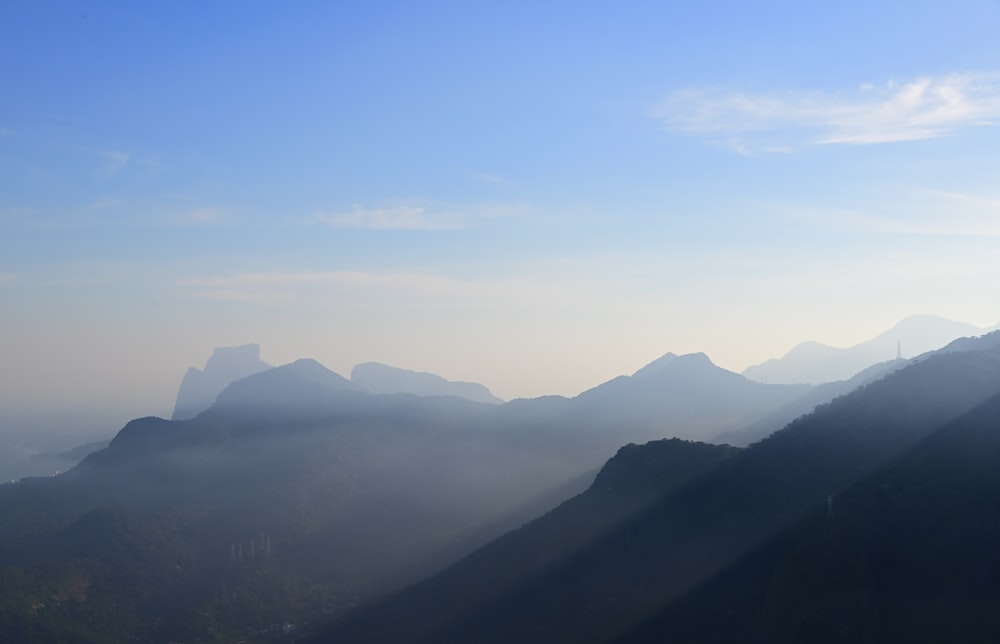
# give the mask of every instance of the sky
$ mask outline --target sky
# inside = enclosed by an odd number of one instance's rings
[[[0,4],[0,423],[70,410],[63,422],[119,424],[136,415],[169,415],[184,370],[203,365],[214,347],[257,342],[272,365],[312,356],[345,376],[356,362],[374,361],[483,383],[502,398],[577,393],[666,354],[704,351],[719,365],[736,371],[782,354],[804,339],[843,347],[868,339],[910,314],[928,313],[989,327],[1000,318],[1000,2],[507,2],[12,2]]]

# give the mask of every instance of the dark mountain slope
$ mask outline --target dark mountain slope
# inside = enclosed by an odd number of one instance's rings
[[[502,592],[493,602],[450,621],[446,628],[430,634],[417,628],[427,607],[459,603],[471,588],[437,581],[452,574],[450,569],[428,582],[412,587],[394,599],[391,625],[376,608],[363,618],[368,625],[378,624],[376,639],[368,639],[364,625],[354,625],[350,639],[334,627],[326,641],[441,642],[599,642],[613,639],[798,520],[807,513],[932,432],[1000,391],[1000,353],[993,351],[935,355],[830,403],[732,458],[708,474],[664,496],[650,507],[567,559]]]
[[[809,519],[744,558],[621,640],[630,644],[665,641],[694,643],[721,642],[995,642],[1000,634],[1000,474],[1000,399],[999,395],[921,442],[918,446],[817,509]]]
[[[417,586],[418,591],[407,593],[362,611],[340,627],[330,641],[391,641],[400,635],[396,630],[396,620],[405,620],[406,635],[420,641],[434,641],[455,621],[484,608],[538,574],[544,574],[577,553],[591,546],[624,520],[650,505],[655,499],[716,467],[739,451],[735,448],[670,439],[658,441],[641,446],[631,445],[622,448],[602,469],[587,491],[567,501],[544,516],[500,538],[429,581]]]

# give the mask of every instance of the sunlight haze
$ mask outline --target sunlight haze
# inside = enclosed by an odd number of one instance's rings
[[[61,411],[113,431],[132,416],[169,415],[186,368],[203,365],[214,347],[260,343],[264,361],[277,365],[309,356],[344,376],[367,360],[484,384],[501,399],[580,392],[669,353],[705,352],[717,365],[736,371],[782,355],[805,339],[843,347],[866,341],[912,314],[933,314],[987,328],[1000,323],[1000,45],[1000,5],[970,0],[957,2],[809,3],[356,3],[6,3],[0,15],[0,276],[0,421],[11,426]]]

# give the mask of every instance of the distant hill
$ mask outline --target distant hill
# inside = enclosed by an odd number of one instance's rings
[[[618,639],[815,511],[823,512],[831,495],[837,510],[845,491],[938,430],[1000,393],[1000,352],[983,343],[982,350],[943,353],[921,360],[821,406],[773,435],[727,458],[703,474],[656,497],[650,505],[621,521],[613,509],[602,517],[590,516],[588,524],[608,526],[599,538],[584,546],[560,552],[557,542],[511,559],[503,543],[529,540],[511,533],[440,573],[333,625],[315,641],[404,643],[479,642],[609,642]],[[572,524],[545,525],[568,512],[565,505],[521,531],[573,534]],[[646,452],[655,465],[657,446],[634,447],[628,459],[642,464]],[[834,631],[816,638],[804,637],[797,641],[852,641],[849,631]],[[494,580],[475,571],[507,570],[506,565],[525,574],[512,578],[506,571]],[[695,641],[749,641],[738,628],[723,637]],[[714,620],[728,619],[713,602],[702,604]],[[684,641],[669,630],[660,630],[652,641]],[[797,597],[793,585],[784,596],[791,602],[812,600]],[[758,600],[775,591],[760,587],[753,597]],[[793,602],[785,619],[797,620]],[[531,569],[532,555],[546,563]],[[991,605],[984,605],[977,614],[988,614]],[[954,512],[962,512],[959,502],[953,498]],[[960,621],[961,608],[949,614]],[[445,611],[443,620],[435,615],[436,609]]]
[[[478,402],[500,405],[503,401],[490,393],[486,387],[480,384],[469,382],[449,381],[435,374],[402,369],[374,362],[358,364],[351,370],[351,382],[367,393],[374,394],[383,394],[406,393],[422,396],[455,396]]]
[[[624,434],[619,444],[675,437],[691,440],[711,440],[721,432],[743,426],[792,401],[810,390],[809,385],[779,385],[758,383],[717,366],[703,352],[679,356],[669,353],[628,376],[621,376],[584,392],[569,401],[565,413],[577,422],[619,428]]]
[[[899,348],[906,359],[942,347],[953,340],[967,336],[978,336],[986,333],[989,329],[930,315],[917,315],[906,318],[890,329],[872,339],[850,347],[838,348],[815,342],[806,342],[799,344],[782,357],[749,367],[742,372],[748,379],[770,383],[808,383],[817,384],[848,379],[872,365],[894,359]]]
[[[182,380],[177,396],[172,420],[185,420],[193,418],[210,407],[214,403],[217,396],[231,383],[240,379],[271,368],[272,366],[260,360],[260,346],[255,343],[240,346],[216,348],[202,371],[194,367],[189,368]]]

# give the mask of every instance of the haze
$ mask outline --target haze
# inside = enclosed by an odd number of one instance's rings
[[[1000,321],[1000,210],[995,152],[1000,148],[1000,9],[994,2],[829,3],[823,7],[709,2],[682,8],[669,3],[442,5],[338,3],[328,5],[7,3],[0,11],[0,235],[0,407],[7,429],[52,425],[108,434],[136,415],[169,416],[181,376],[190,365],[202,366],[214,347],[260,342],[264,360],[277,366],[308,355],[344,375],[357,363],[376,361],[486,385],[500,398],[577,393],[664,354],[705,351],[716,364],[736,371],[783,354],[804,339],[845,347],[866,340],[913,313],[933,313],[988,328]]]

